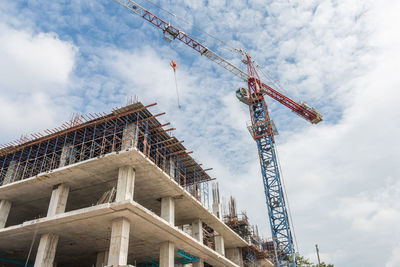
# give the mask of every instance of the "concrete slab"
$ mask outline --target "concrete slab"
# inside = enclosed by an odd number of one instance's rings
[[[104,251],[109,246],[111,229],[112,221],[123,216],[131,222],[128,263],[145,262],[149,256],[154,260],[158,259],[160,244],[167,241],[173,242],[176,249],[182,249],[191,254],[199,257],[209,264],[216,266],[237,266],[237,265],[196,240],[176,227],[172,227],[164,220],[134,201],[125,201],[116,203],[109,203],[95,206],[26,222],[21,225],[0,229],[0,250],[14,251],[14,255],[24,257],[30,246],[34,232],[39,236],[46,233],[50,233],[59,236],[59,242],[56,254],[56,261],[59,266],[90,266],[96,263],[96,256],[98,251]]]
[[[141,152],[134,148],[120,153],[111,153],[104,156],[62,167],[47,173],[42,173],[34,177],[8,184],[0,187],[0,199],[10,200],[13,204],[10,214],[9,221],[21,223],[25,218],[31,219],[42,216],[44,202],[46,209],[53,187],[58,184],[65,183],[70,187],[69,203],[67,203],[67,211],[82,208],[82,202],[87,206],[94,205],[103,192],[111,186],[115,186],[118,175],[118,168],[125,166],[133,166],[136,171],[134,200],[160,216],[160,199],[164,197],[175,197],[175,225],[189,224],[196,219],[200,219],[224,237],[226,247],[243,247],[247,245],[245,241],[208,210],[195,198],[181,187],[162,170]],[[34,205],[24,214],[25,205]],[[35,215],[33,211],[35,207],[42,213]],[[13,215],[13,208],[19,213]]]

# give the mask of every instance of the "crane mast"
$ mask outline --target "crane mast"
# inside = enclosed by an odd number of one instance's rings
[[[322,121],[322,115],[315,109],[302,102],[298,103],[285,96],[272,88],[261,81],[253,64],[251,57],[246,53],[240,50],[235,51],[240,53],[246,57],[247,73],[240,69],[182,31],[153,14],[132,0],[114,0],[131,11],[162,30],[164,35],[163,39],[169,42],[176,39],[182,42],[196,51],[201,55],[206,57],[243,80],[248,84],[248,89],[240,88],[236,91],[236,95],[240,101],[248,105],[251,119],[251,132],[253,137],[257,144],[258,149],[266,201],[276,257],[275,262],[277,266],[288,266],[292,267],[297,266],[292,234],[281,179],[275,148],[274,135],[264,95],[267,95],[282,104],[301,117],[314,124]]]
[[[255,69],[250,56],[247,54],[247,66],[250,77],[248,81],[248,92],[250,97],[248,102],[251,120],[251,129],[252,135],[257,144],[265,194],[271,230],[276,256],[276,264],[279,266],[296,266],[294,243],[291,231],[290,224],[283,191],[274,142],[274,135],[271,124],[267,107],[262,90],[262,84]]]

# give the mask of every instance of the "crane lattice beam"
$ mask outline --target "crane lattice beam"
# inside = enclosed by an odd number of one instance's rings
[[[172,40],[176,39],[182,42],[196,51],[202,55],[208,58],[235,75],[245,81],[248,81],[249,75],[231,63],[215,53],[208,48],[202,44],[198,42],[187,34],[153,14],[135,2],[130,0],[114,0],[118,3],[132,11],[132,12],[146,20],[162,30],[166,39]]]
[[[176,39],[182,42],[196,51],[230,72],[244,81],[248,82],[250,75],[245,72],[217,54],[184,32],[167,22],[153,14],[132,0],[115,0],[116,2],[125,7],[135,14],[141,17],[163,31],[165,39],[170,41]],[[262,86],[261,92],[269,96],[284,105],[303,118],[312,123],[319,123],[322,119],[322,115],[316,110],[310,107],[305,103],[298,103],[285,96],[269,86],[261,82]],[[241,51],[240,53],[247,55],[247,54]]]

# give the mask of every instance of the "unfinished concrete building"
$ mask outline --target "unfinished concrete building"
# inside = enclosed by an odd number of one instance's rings
[[[171,136],[157,118],[160,114],[154,115],[147,109],[153,105],[145,106],[139,102],[115,110],[110,114],[98,114],[87,116],[79,116],[59,128],[46,131],[46,135],[36,134],[0,148],[0,266],[137,266],[159,266],[164,267],[188,264],[192,266],[243,266],[241,249],[249,244],[221,220],[221,209],[218,203],[209,209],[208,202],[208,184],[212,179],[198,162],[194,160],[179,140]]]
[[[237,211],[235,198],[232,195],[223,210],[223,219],[226,225],[227,225],[241,237],[248,242],[248,246],[242,249],[243,265],[247,267],[257,267],[261,266],[270,267],[274,266],[275,253],[274,245],[272,241],[267,241],[260,237],[258,230],[258,226],[250,225],[249,220],[247,214],[243,210],[240,214]],[[214,195],[215,188],[213,185],[213,197]]]

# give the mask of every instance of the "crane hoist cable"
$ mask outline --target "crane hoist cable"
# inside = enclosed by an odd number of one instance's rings
[[[273,78],[268,72],[264,70],[264,67],[260,65],[256,62],[254,61],[255,66],[260,73],[275,86],[275,88],[276,88],[280,90],[280,92],[288,93],[287,90],[286,90],[280,85],[278,81]]]
[[[279,151],[277,143],[275,143],[275,147],[277,148],[275,152],[276,152],[277,163],[281,176],[283,193],[284,193],[287,205],[287,207],[289,218],[291,224],[291,228],[292,230],[295,243],[297,249],[295,250],[298,252],[300,251],[299,246],[297,240],[296,232],[295,230],[293,221],[292,216],[289,200],[288,201],[286,186],[284,178],[282,174],[282,170],[279,157],[278,151]]]
[[[175,60],[173,60],[170,62],[170,66],[173,68],[174,74],[175,84],[176,88],[177,100],[178,104],[178,108],[181,108],[179,98],[179,94],[177,81],[176,74],[176,70],[178,67],[178,66]]]

